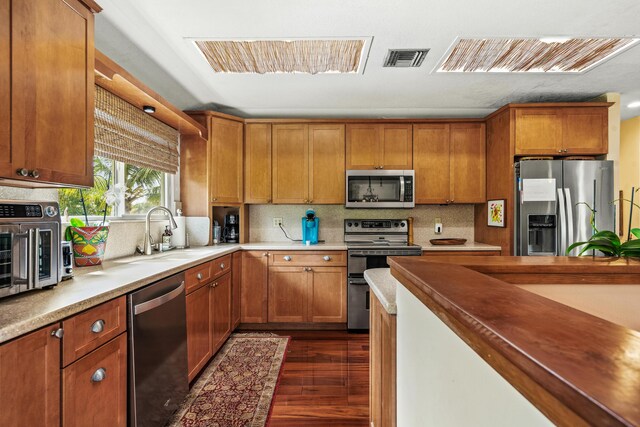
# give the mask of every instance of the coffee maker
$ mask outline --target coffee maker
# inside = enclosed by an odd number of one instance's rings
[[[222,231],[222,241],[226,243],[239,243],[239,214],[225,214],[223,233]]]
[[[315,211],[312,209],[306,210],[306,215],[302,219],[302,242],[309,245],[314,244],[318,244],[318,240],[319,218],[315,215]]]

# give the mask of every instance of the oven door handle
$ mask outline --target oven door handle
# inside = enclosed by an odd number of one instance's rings
[[[369,255],[363,254],[349,254],[349,257],[358,258],[365,258]]]
[[[36,227],[28,230],[27,262],[28,289],[34,289],[39,287],[39,258],[40,236],[40,229]]]
[[[354,285],[358,286],[365,285],[369,286],[365,279],[349,279],[348,282],[349,285]]]

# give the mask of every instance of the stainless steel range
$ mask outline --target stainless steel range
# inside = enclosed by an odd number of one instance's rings
[[[405,219],[383,219],[377,220],[347,219],[344,223],[344,237],[348,252],[348,284],[348,330],[355,330],[369,329],[369,287],[364,278],[364,271],[373,268],[388,268],[387,256],[421,256],[421,246],[408,244],[408,225]]]

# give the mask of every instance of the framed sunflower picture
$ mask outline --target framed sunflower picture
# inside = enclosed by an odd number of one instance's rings
[[[499,200],[490,200],[487,202],[488,208],[488,226],[499,227],[505,227],[505,202],[504,198]]]

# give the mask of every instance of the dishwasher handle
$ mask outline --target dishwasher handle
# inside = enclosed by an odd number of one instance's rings
[[[172,300],[181,294],[184,290],[184,281],[182,281],[180,286],[169,292],[165,294],[148,301],[138,304],[133,307],[133,311],[136,316],[143,313],[158,307]]]

